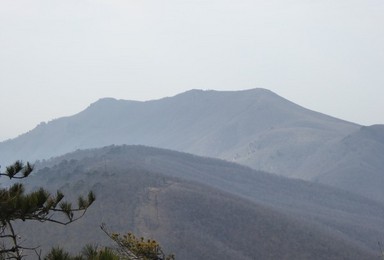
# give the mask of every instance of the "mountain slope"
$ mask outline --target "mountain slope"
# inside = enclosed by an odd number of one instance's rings
[[[215,159],[210,159],[172,151],[138,146],[113,146],[95,150],[79,151],[47,162],[43,165],[53,168],[41,169],[36,177],[38,181],[35,185],[43,183],[53,188],[69,185],[69,181],[85,185],[86,181],[81,181],[83,174],[92,178],[94,172],[103,173],[107,179],[113,178],[108,173],[131,171],[154,173],[164,176],[190,181],[222,191],[280,212],[310,226],[325,230],[333,235],[360,247],[372,250],[376,250],[377,241],[384,241],[384,207],[380,204],[352,194],[328,187],[302,181],[289,179],[257,171],[235,164]],[[136,179],[131,183],[140,182]],[[116,183],[120,181],[112,181]]]
[[[166,150],[137,146],[113,146],[100,149],[76,152],[39,165],[40,169],[27,182],[37,187],[42,185],[53,190],[58,188],[70,195],[86,193],[90,188],[97,194],[97,200],[83,220],[66,227],[56,227],[49,225],[27,227],[27,241],[47,245],[53,241],[73,249],[77,249],[85,242],[108,243],[98,228],[101,222],[106,222],[112,231],[131,231],[158,239],[167,250],[175,253],[178,259],[358,259],[374,259],[377,242],[376,239],[384,238],[383,206],[351,194],[305,182],[292,180],[256,171],[238,165],[215,159],[210,159]]]
[[[353,191],[360,194],[379,201],[383,201],[384,195],[384,125],[374,125],[367,127],[363,127],[329,146],[324,146],[324,148],[307,161],[298,172],[301,172],[303,178],[313,181],[315,181]],[[308,175],[308,171],[312,173],[312,176]]]

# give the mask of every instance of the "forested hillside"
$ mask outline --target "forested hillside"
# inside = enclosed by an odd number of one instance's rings
[[[43,237],[32,235],[28,237],[28,241],[35,240],[46,246],[56,242],[76,250],[83,242],[109,243],[99,229],[100,223],[105,222],[111,230],[124,231],[133,231],[138,234],[156,238],[168,251],[173,252],[181,259],[252,259],[256,256],[263,259],[305,259],[309,257],[315,259],[370,259],[376,252],[377,238],[384,237],[383,207],[379,204],[354,195],[318,185],[284,178],[260,172],[238,165],[215,159],[210,159],[166,150],[137,146],[112,146],[101,149],[80,151],[39,164],[34,177],[30,180],[30,184],[37,187],[41,185],[54,189],[58,188],[69,194],[78,194],[92,189],[96,194],[97,200],[85,217],[71,227],[60,228],[45,225],[41,228]],[[31,235],[37,231],[29,230]]]

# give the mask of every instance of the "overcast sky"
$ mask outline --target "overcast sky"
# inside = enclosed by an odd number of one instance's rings
[[[365,125],[384,123],[384,0],[111,0],[0,0],[0,140],[15,137],[33,128],[40,122],[75,114],[102,97],[114,97],[118,99],[147,100],[170,96],[192,89],[238,90],[260,87],[266,88],[302,106],[343,119]]]

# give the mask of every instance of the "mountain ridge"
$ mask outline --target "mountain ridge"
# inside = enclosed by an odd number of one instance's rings
[[[346,148],[340,148],[347,135],[357,136],[352,141],[357,143],[364,137],[356,134],[361,130],[362,126],[306,109],[291,102],[268,90],[262,89],[252,89],[241,91],[214,91],[192,90],[170,97],[147,101],[130,101],[105,98],[93,103],[86,109],[75,115],[55,120],[37,127],[31,131],[15,139],[0,143],[0,152],[1,164],[9,164],[18,159],[29,160],[46,159],[79,149],[95,148],[114,144],[119,145],[124,144],[145,145],[186,152],[202,156],[214,157],[246,165],[256,169],[289,177],[321,182],[343,188],[384,202],[384,194],[377,191],[373,193],[367,189],[368,183],[357,190],[356,185],[365,181],[364,168],[360,167],[361,173],[355,176],[350,185],[344,185],[336,179],[348,172],[348,160],[365,163],[366,159],[362,155],[370,155],[375,159],[368,162],[374,162],[373,169],[366,174],[376,176],[368,179],[380,183],[384,177],[379,171],[383,166],[384,159],[382,153],[372,154],[371,147],[359,146],[360,152],[348,157],[328,156],[333,152],[350,153]],[[374,135],[369,135],[373,147],[379,147]],[[379,127],[374,127],[378,133],[384,131]]]
[[[145,123],[150,121],[152,115],[160,110],[158,104],[161,103],[160,111],[162,115],[169,115],[169,117],[157,127],[159,131],[168,131],[172,133],[172,128],[175,128],[175,123],[171,118],[178,116],[176,124],[179,125],[178,131],[183,131],[188,130],[189,125],[193,127],[193,121],[197,118],[204,114],[205,110],[213,106],[223,109],[222,104],[231,105],[231,108],[227,108],[225,112],[229,114],[220,115],[221,121],[229,119],[237,116],[247,110],[251,106],[257,105],[258,100],[267,97],[278,98],[291,105],[294,104],[278,96],[269,90],[261,89],[254,89],[242,91],[212,91],[192,90],[178,95],[157,100],[147,101],[133,101],[119,100],[108,98],[97,101],[81,112],[69,117],[65,117],[53,120],[45,124],[39,126],[25,134],[13,139],[0,143],[0,153],[1,151],[1,146],[12,143],[21,138],[25,140],[28,135],[37,135],[42,132],[43,128],[47,131],[51,128],[63,127],[64,132],[71,130],[76,134],[82,130],[87,131],[82,134],[92,134],[90,130],[99,129],[106,126],[102,122],[105,120],[112,124],[118,124],[119,117],[129,116],[130,121],[138,120],[134,115],[140,112],[143,106],[150,107],[144,113],[145,118],[140,121],[144,126],[140,128],[139,132],[150,128],[147,123],[147,129]],[[214,119],[218,117],[217,112],[210,118],[197,122],[202,126],[199,128],[211,128],[217,123]],[[191,108],[195,109],[191,118],[183,123],[183,119],[184,115],[177,115],[180,105],[188,119],[188,112]],[[42,153],[43,159],[33,155],[27,160],[45,159],[49,156],[57,156],[61,153]],[[234,106],[226,99],[222,101],[222,97],[228,96],[231,100],[234,94],[240,97]],[[243,100],[247,100],[247,106],[231,113],[238,104],[242,104]],[[91,121],[90,129],[81,129],[80,126],[85,121]],[[134,126],[127,123],[122,126],[129,130],[134,131]],[[201,101],[201,96],[208,98],[214,96],[214,100],[209,100],[210,102]],[[262,117],[266,120],[280,121],[283,116],[278,119],[269,118],[263,114]],[[158,146],[153,141],[152,143],[139,143],[145,145]],[[86,144],[76,148],[92,148],[91,144],[86,147]],[[8,164],[17,157],[6,160]],[[197,100],[192,98],[197,93],[199,93]],[[166,145],[166,141],[162,141],[159,146]],[[28,152],[23,155],[18,157],[28,157]],[[134,109],[139,112],[133,113],[130,109]],[[36,148],[39,148],[38,142],[35,142]],[[109,145],[114,143],[103,143],[103,145]],[[107,108],[112,111],[105,111],[107,103]],[[189,104],[185,104],[185,97]],[[93,118],[87,118],[91,114]],[[164,147],[173,149],[176,147]],[[71,152],[68,148],[65,152]],[[187,149],[186,152],[194,152]],[[253,124],[253,128],[258,127]],[[252,120],[258,120],[257,117]],[[111,128],[107,130],[115,130]],[[113,139],[109,141],[117,141]],[[19,148],[23,148],[20,144]],[[0,155],[5,155],[1,152]],[[251,93],[254,95],[247,95]],[[213,101],[217,103],[212,104]],[[203,104],[194,103],[199,102]],[[96,117],[100,118],[98,121]],[[128,139],[127,141],[133,141]]]

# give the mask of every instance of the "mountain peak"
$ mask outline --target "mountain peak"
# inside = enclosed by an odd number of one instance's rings
[[[116,102],[117,100],[116,98],[110,97],[103,97],[105,98],[101,98],[95,102],[90,105],[97,103],[107,103]]]
[[[272,94],[277,96],[278,95],[268,89],[260,88],[251,88],[253,89],[237,90],[223,90],[217,91],[219,90],[205,89],[192,89],[177,95],[175,96],[186,95],[192,95],[211,94]]]

